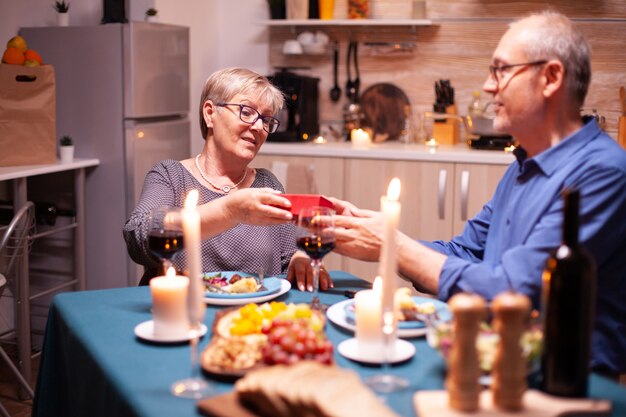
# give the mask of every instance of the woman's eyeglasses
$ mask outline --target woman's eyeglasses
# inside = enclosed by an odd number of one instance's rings
[[[230,103],[217,103],[216,105],[221,107],[230,106],[238,106],[240,110],[239,115],[240,120],[248,124],[254,124],[260,119],[262,120],[263,128],[266,132],[271,133],[276,132],[280,124],[280,121],[274,117],[261,115],[257,110],[249,106],[244,104]]]

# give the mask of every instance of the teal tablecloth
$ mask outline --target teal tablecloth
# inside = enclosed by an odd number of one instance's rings
[[[151,299],[148,286],[60,294],[55,297],[50,309],[33,409],[33,417],[70,417],[74,416],[105,417],[177,417],[198,416],[194,400],[176,398],[169,393],[170,386],[174,381],[190,376],[190,350],[188,344],[160,345],[142,342],[134,336],[134,326],[151,318]],[[392,367],[392,371],[410,379],[410,389],[389,395],[385,400],[400,416],[416,416],[411,398],[416,390],[442,389],[445,365],[439,355],[428,346],[423,338],[411,339],[418,353],[408,362]],[[612,399],[614,408],[613,416],[626,416],[626,388],[606,379],[593,375],[590,384],[592,397]],[[364,288],[368,283],[346,273],[334,271],[332,275],[335,283],[335,289],[321,294],[322,303],[331,304],[345,300],[344,290]],[[380,372],[380,368],[357,364],[335,353],[335,361],[340,366],[354,370],[364,377]],[[335,346],[353,335],[329,322],[326,333]],[[310,294],[292,290],[276,300],[288,302],[309,302]],[[205,323],[210,329],[216,313],[222,308],[208,306]],[[232,383],[214,382],[218,394],[232,389]],[[210,332],[202,340],[200,350],[209,342]]]

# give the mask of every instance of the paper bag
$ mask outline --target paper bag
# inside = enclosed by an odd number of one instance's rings
[[[50,64],[37,67],[28,67],[16,65],[0,64],[0,166],[47,164],[54,163],[56,159],[56,94],[54,69]]]

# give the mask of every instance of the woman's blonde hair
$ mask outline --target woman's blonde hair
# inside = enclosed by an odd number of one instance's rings
[[[245,68],[232,67],[219,70],[210,75],[206,81],[201,96],[199,108],[199,119],[202,136],[206,140],[209,129],[203,117],[203,106],[206,101],[210,99],[213,103],[228,102],[237,94],[255,95],[271,107],[273,116],[277,114],[284,104],[284,94],[277,88],[264,76]]]

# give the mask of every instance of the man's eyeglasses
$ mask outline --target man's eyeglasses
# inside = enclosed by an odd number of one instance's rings
[[[278,128],[280,124],[280,121],[274,117],[261,115],[257,110],[249,106],[244,104],[230,103],[217,103],[216,105],[221,107],[230,106],[238,106],[240,110],[239,115],[240,120],[246,123],[250,124],[254,124],[260,119],[262,120],[263,128],[266,132],[270,133],[274,133]]]
[[[508,69],[521,66],[529,66],[540,65],[544,64],[548,62],[547,60],[539,60],[541,61],[526,62],[528,63],[511,64],[496,66],[490,65],[489,68],[490,73],[494,80],[497,85],[503,77],[503,72]]]

